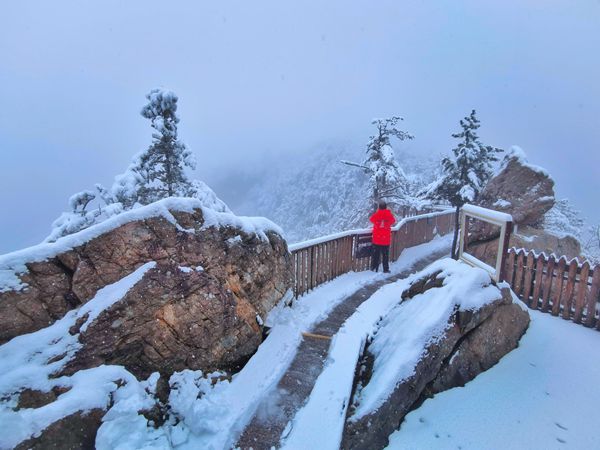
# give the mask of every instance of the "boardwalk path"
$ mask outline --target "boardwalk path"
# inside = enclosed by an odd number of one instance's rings
[[[241,436],[236,446],[244,450],[266,450],[279,447],[279,442],[287,424],[304,404],[310,394],[326,360],[331,340],[314,337],[304,337],[299,346],[296,356],[279,382],[275,391],[268,394],[266,399],[258,408],[257,412]],[[433,254],[426,258],[419,259],[411,268],[400,273],[364,286],[348,297],[331,311],[327,318],[316,324],[310,332],[316,335],[329,336],[335,335],[347,319],[353,314],[357,307],[365,301],[383,286],[408,276],[415,271],[420,270],[439,258],[447,256],[448,251],[444,250]]]

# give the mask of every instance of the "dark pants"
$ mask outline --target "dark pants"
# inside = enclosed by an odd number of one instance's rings
[[[389,272],[389,245],[377,245],[373,244],[372,256],[371,261],[371,270],[377,271],[381,260],[382,260],[384,272]]]

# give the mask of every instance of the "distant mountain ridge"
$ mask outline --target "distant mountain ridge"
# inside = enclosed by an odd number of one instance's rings
[[[231,207],[238,213],[246,215],[262,215],[272,220],[283,228],[288,242],[297,242],[353,228],[362,228],[370,226],[368,219],[372,210],[367,175],[360,169],[341,164],[342,160],[362,161],[365,157],[364,148],[357,145],[345,144],[328,144],[292,158],[288,157],[284,166],[275,161],[273,165],[280,168],[267,172],[239,199],[237,204],[229,202]],[[405,152],[394,151],[399,163],[406,175],[411,191],[415,191],[433,180],[437,169],[437,158],[418,156]]]

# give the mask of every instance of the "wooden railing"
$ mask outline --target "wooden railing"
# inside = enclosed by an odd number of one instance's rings
[[[357,257],[357,248],[359,243],[370,238],[371,230],[353,230],[289,246],[293,257],[295,278],[294,293],[297,297],[342,274],[352,271],[361,271],[369,269],[370,261],[368,257]],[[390,250],[390,262],[398,259],[403,249],[431,241],[436,234],[443,235],[453,231],[454,225],[454,211],[443,211],[414,216],[402,219],[398,225],[393,228]]]
[[[587,261],[581,263],[576,259],[568,260],[564,257],[549,256],[522,249],[510,248],[506,261],[506,280],[511,286],[516,295],[527,304],[530,308],[549,313],[588,327],[595,327],[600,331],[600,322],[597,309],[600,301],[600,265],[593,266]]]

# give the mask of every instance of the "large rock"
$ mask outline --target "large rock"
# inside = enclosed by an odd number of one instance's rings
[[[528,163],[522,151],[517,147],[512,147],[510,151],[505,158],[502,170],[493,178],[487,184],[476,200],[479,206],[511,214],[514,222],[519,225],[536,225],[540,224],[545,213],[552,208],[555,202],[554,193],[554,182],[544,170]]]
[[[47,427],[39,436],[33,437],[20,443],[14,450],[45,450],[50,449],[73,450],[81,450],[94,449],[97,431],[101,424],[105,411],[98,409],[87,412],[79,412],[59,420]]]
[[[475,310],[456,310],[449,320],[448,325],[442,335],[431,339],[418,361],[411,375],[396,384],[385,401],[373,411],[357,419],[352,417],[355,409],[357,398],[355,397],[349,411],[343,436],[342,449],[380,449],[387,446],[389,435],[399,428],[406,414],[420,405],[424,399],[436,393],[458,386],[462,386],[483,371],[491,367],[516,346],[529,325],[529,314],[517,304],[513,304],[510,289],[502,288],[498,299]],[[374,357],[369,350],[371,344],[367,345],[356,371],[355,386],[367,386],[371,378]],[[405,300],[430,289],[439,289],[442,285],[438,277],[441,272],[436,272],[417,282],[401,297]]]
[[[506,303],[498,305],[490,316],[465,336],[455,347],[449,357],[447,357],[436,377],[422,394],[428,396],[458,386],[463,386],[482,372],[487,370],[497,363],[501,358],[517,346],[523,332],[527,329],[529,322],[529,317],[518,304]]]
[[[157,262],[123,297],[93,320],[79,336],[82,348],[68,366],[68,372],[107,363],[122,364],[140,377],[155,371],[166,373],[185,368],[210,370],[235,368],[249,357],[261,342],[261,330],[256,316],[264,316],[289,290],[292,282],[291,261],[285,240],[277,233],[277,227],[263,219],[242,219],[203,208],[192,201],[162,201],[118,218],[110,224],[105,223],[19,255],[37,255],[37,261],[24,261],[27,272],[19,275],[21,283],[28,284],[25,288],[0,293],[0,343],[17,335],[37,330],[62,317],[69,310],[92,299],[101,288],[118,281],[149,261]],[[72,335],[81,331],[75,326]],[[13,262],[19,258],[9,254]],[[40,261],[40,254],[47,257]]]
[[[509,247],[522,248],[529,250],[534,250],[539,253],[544,252],[548,255],[553,254],[560,255],[564,255],[569,259],[577,257],[581,257],[581,246],[578,240],[572,236],[568,235],[562,236],[557,236],[542,229],[538,229],[531,227],[519,227],[516,233],[512,233],[509,243]],[[498,249],[498,239],[488,241],[470,242],[468,248],[468,252],[474,256],[493,266],[495,265],[495,260]]]

